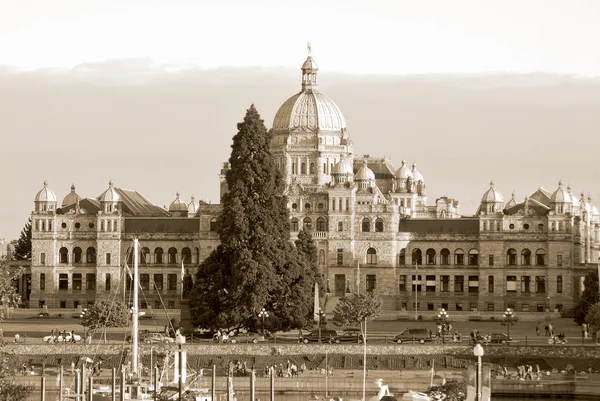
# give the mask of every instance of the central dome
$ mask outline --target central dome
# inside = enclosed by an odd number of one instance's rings
[[[317,74],[318,68],[310,54],[302,67],[302,91],[288,99],[279,109],[275,116],[273,124],[273,129],[278,130],[301,129],[311,131],[321,130],[340,131],[346,128],[346,123],[343,114],[337,105],[329,98],[318,91],[317,86]]]

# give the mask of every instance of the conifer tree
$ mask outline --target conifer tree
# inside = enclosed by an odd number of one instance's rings
[[[283,194],[284,182],[269,151],[269,144],[271,137],[253,104],[248,110],[243,121],[238,124],[238,132],[234,137],[229,161],[230,169],[226,174],[228,192],[223,196],[221,213],[218,219],[218,232],[221,243],[199,267],[194,288],[190,296],[190,309],[195,324],[205,328],[257,327],[258,313],[263,307],[269,311],[269,318],[264,322],[267,329],[276,330],[302,327],[311,315],[315,272],[304,252],[298,252],[290,240],[289,214],[286,206],[287,200]]]
[[[31,216],[21,232],[20,237],[15,247],[15,258],[18,260],[27,260],[31,259],[32,246],[31,242],[32,232]]]

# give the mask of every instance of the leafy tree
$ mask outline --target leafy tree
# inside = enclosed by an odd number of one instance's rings
[[[587,325],[592,325],[596,328],[600,328],[600,302],[598,302],[590,307],[587,314],[585,318],[585,323],[589,324]]]
[[[382,313],[383,300],[374,292],[368,292],[365,294],[355,295],[341,298],[333,311],[334,316],[333,320],[336,325],[343,326],[360,326],[364,338],[366,338],[366,322],[375,320]]]
[[[290,241],[289,213],[286,206],[287,200],[284,194],[284,182],[269,150],[271,136],[253,104],[247,111],[243,121],[238,124],[238,133],[233,137],[232,151],[229,161],[231,167],[226,176],[228,191],[223,197],[222,210],[217,222],[220,244],[200,266],[197,273],[194,287],[190,295],[190,310],[194,324],[206,328],[258,327],[258,313],[263,307],[271,314],[265,324],[269,330],[285,330],[304,326],[312,313],[312,288],[318,275],[303,251],[299,252]]]
[[[100,328],[111,327],[126,327],[129,323],[129,312],[127,306],[122,301],[118,300],[102,299],[87,307],[85,312],[81,320],[81,324],[91,330],[96,330]]]
[[[20,276],[21,268],[17,266],[11,266],[8,259],[5,257],[0,257],[0,321],[3,321],[5,307],[15,307],[20,303],[21,299],[14,282]]]
[[[15,258],[18,260],[27,260],[31,259],[32,245],[31,241],[32,235],[32,229],[31,216],[21,232],[20,237],[15,247]]]
[[[589,309],[594,305],[600,301],[600,297],[598,293],[599,289],[599,282],[598,271],[594,270],[585,277],[584,282],[584,290],[582,293],[578,303],[574,306],[574,319],[576,323],[580,325],[584,322]]]
[[[13,379],[14,371],[15,366],[11,365],[8,354],[4,349],[5,343],[3,339],[0,339],[0,399],[4,401],[26,401],[33,393],[34,389],[34,385],[24,385],[16,383]]]
[[[431,386],[427,392],[430,397],[439,397],[445,395],[445,400],[452,401],[462,401],[466,400],[467,386],[465,381],[451,380],[447,380],[444,384]],[[441,399],[440,397],[435,399]]]

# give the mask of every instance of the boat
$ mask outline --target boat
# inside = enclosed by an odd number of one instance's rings
[[[428,395],[424,393],[410,390],[411,391],[409,391],[403,395],[402,400],[419,401],[433,401],[433,399]]]

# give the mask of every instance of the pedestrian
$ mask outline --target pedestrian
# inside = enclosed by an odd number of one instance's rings
[[[549,336],[549,325],[546,325],[545,328],[545,335],[548,336]]]
[[[71,341],[72,343],[76,343],[75,337],[75,333],[73,329],[71,332]]]
[[[588,366],[588,370],[587,368],[589,374],[591,375],[593,373],[593,369],[590,363]]]
[[[14,340],[15,344],[19,342],[19,339],[20,337],[18,333],[16,333],[14,337]]]
[[[62,340],[63,342],[67,342],[67,336],[66,329],[64,329],[62,335]]]
[[[585,339],[587,339],[588,335],[588,327],[586,323],[583,323],[581,327],[582,327],[582,334]]]
[[[537,365],[536,363],[536,369],[537,379],[538,381],[541,380],[541,370],[538,363]]]
[[[549,335],[552,336],[554,335],[554,327],[552,323],[549,323]]]
[[[539,323],[537,323],[536,326],[535,330],[536,332],[536,336],[538,336],[539,338],[540,332]]]

